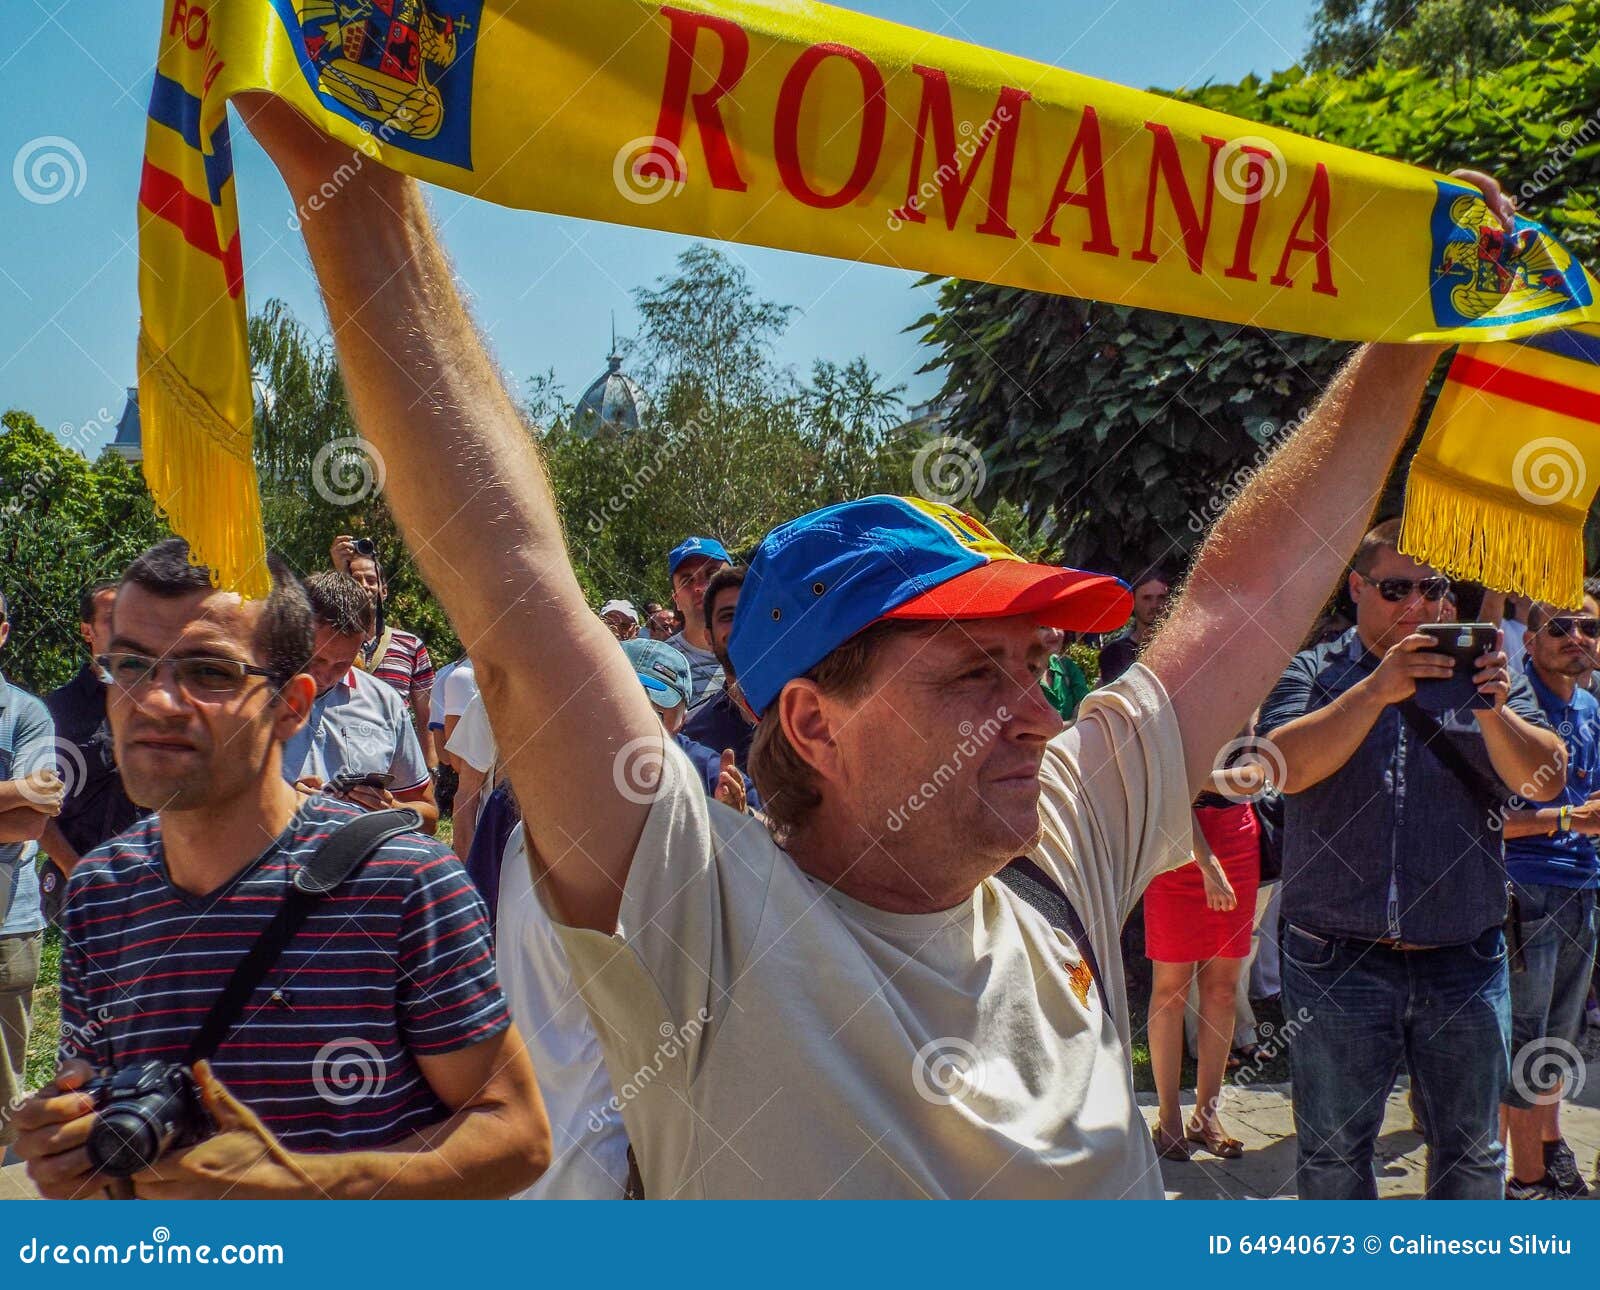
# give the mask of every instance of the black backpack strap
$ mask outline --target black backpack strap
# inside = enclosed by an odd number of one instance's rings
[[[384,842],[420,826],[420,816],[411,810],[385,810],[364,815],[335,830],[294,874],[290,894],[238,964],[189,1045],[184,1061],[188,1066],[211,1057],[236,1025],[250,998],[322,897],[337,888]]]
[[[1506,795],[1471,763],[1455,744],[1441,723],[1412,699],[1398,705],[1403,720],[1420,743],[1432,752],[1460,783],[1481,809],[1493,816],[1506,805]]]
[[[1096,981],[1104,981],[1093,945],[1081,916],[1063,891],[1045,871],[1028,857],[1017,857],[995,876],[1015,894],[1044,917],[1051,926],[1066,933],[1077,947]]]

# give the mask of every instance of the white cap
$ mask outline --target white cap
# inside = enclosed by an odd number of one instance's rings
[[[633,620],[636,624],[640,622],[640,617],[638,612],[629,600],[614,599],[607,602],[600,608],[599,613],[602,617],[614,612],[619,612],[625,614]]]

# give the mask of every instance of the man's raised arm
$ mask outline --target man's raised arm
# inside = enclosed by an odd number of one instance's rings
[[[545,470],[533,441],[466,312],[415,182],[358,158],[352,175],[352,151],[315,131],[290,107],[268,96],[250,95],[234,101],[288,182],[323,294],[356,424],[384,461],[387,499],[409,547],[468,650],[528,830],[531,853],[547,858],[552,892],[569,923],[613,932],[622,888],[649,807],[619,790],[616,757],[635,740],[660,741],[661,727],[616,642],[587,606],[572,569]],[[342,168],[349,177],[333,198],[309,199]],[[649,755],[624,770],[632,787],[653,767]]]
[[[1142,657],[1170,693],[1180,727],[1191,792],[1209,786],[1213,759],[1246,723],[1296,651],[1357,547],[1397,452],[1403,442],[1440,349],[1430,345],[1371,345],[1362,347],[1338,373],[1310,414],[1256,473],[1208,534],[1183,593]]]

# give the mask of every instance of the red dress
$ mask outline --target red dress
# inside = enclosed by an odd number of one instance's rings
[[[1232,911],[1214,911],[1207,907],[1203,875],[1197,863],[1192,862],[1154,878],[1144,896],[1146,954],[1153,961],[1175,963],[1198,962],[1214,958],[1246,958],[1250,949],[1260,869],[1260,840],[1258,820],[1250,804],[1234,804],[1208,794],[1202,800],[1223,801],[1224,805],[1197,805],[1195,809],[1203,836],[1221,863],[1238,900]]]

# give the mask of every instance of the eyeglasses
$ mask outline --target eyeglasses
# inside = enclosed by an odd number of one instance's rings
[[[1560,639],[1580,634],[1590,639],[1600,639],[1600,617],[1590,616],[1561,616],[1548,619],[1541,629],[1554,639]]]
[[[131,693],[152,682],[163,668],[169,669],[178,687],[190,695],[218,696],[239,693],[249,676],[272,677],[271,670],[232,659],[201,657],[158,659],[135,653],[120,652],[100,655],[95,658],[104,684]]]
[[[1419,579],[1389,578],[1375,580],[1358,573],[1362,580],[1377,589],[1384,600],[1393,603],[1402,602],[1416,591],[1428,602],[1436,602],[1444,598],[1450,589],[1450,579],[1440,576]]]

